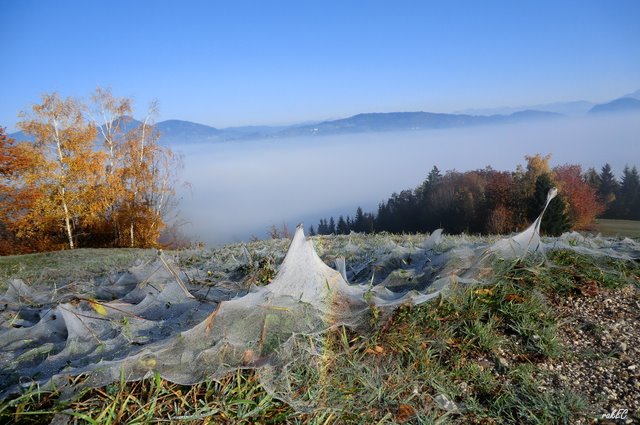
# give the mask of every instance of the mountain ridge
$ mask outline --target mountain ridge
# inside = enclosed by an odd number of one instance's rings
[[[456,113],[478,115],[506,115],[528,110],[535,110],[558,113],[569,116],[585,115],[596,103],[583,100],[579,100],[577,101],[569,101],[530,105],[508,106],[489,108],[469,108],[454,112]]]
[[[384,112],[362,113],[350,117],[310,124],[283,126],[255,126],[233,127],[221,129],[203,124],[182,120],[172,119],[156,122],[156,127],[160,134],[162,144],[172,145],[184,143],[210,143],[268,138],[278,138],[309,135],[348,134],[358,133],[449,128],[488,124],[498,124],[516,122],[525,120],[559,118],[563,115],[549,112],[528,110],[506,115],[478,116],[462,114],[437,113],[420,111],[404,112]],[[129,130],[143,123],[131,117],[123,117],[127,119],[124,128]],[[18,140],[34,140],[20,131],[8,135]]]
[[[502,124],[527,120],[558,118],[563,115],[541,111],[523,111],[509,115],[480,116],[463,114],[455,114],[414,111],[415,112],[362,113],[346,118],[322,122],[317,124],[302,126],[284,131],[281,136],[323,135],[332,134],[347,134],[354,133],[433,129],[463,127],[487,124]]]
[[[632,97],[622,97],[607,103],[595,105],[591,110],[590,108],[589,114],[615,113],[616,112],[627,112],[640,111],[640,100]]]
[[[493,114],[445,113],[418,111],[400,112],[370,112],[357,114],[349,117],[315,122],[281,126],[247,126],[220,128],[185,120],[171,119],[161,121],[155,124],[161,136],[160,142],[165,145],[198,144],[303,136],[333,135],[395,131],[410,131],[477,126],[478,125],[497,125],[529,121],[555,119],[574,113],[564,114],[550,110],[521,107],[507,114]],[[537,105],[549,109],[562,110],[568,108],[584,111],[583,116],[604,112],[640,111],[640,89],[607,103],[597,104],[585,101],[567,102],[560,102],[553,104]],[[126,119],[124,127],[127,131],[143,123],[131,117],[121,117]],[[8,135],[18,140],[33,141],[30,136],[20,131]]]

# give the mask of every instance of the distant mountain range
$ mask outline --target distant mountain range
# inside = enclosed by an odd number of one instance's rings
[[[373,132],[404,131],[465,127],[483,125],[494,125],[541,120],[556,119],[566,115],[579,115],[609,112],[640,111],[640,90],[607,103],[595,104],[584,101],[556,103],[536,106],[529,109],[510,108],[511,112],[507,113],[486,115],[479,112],[509,109],[509,108],[477,110],[475,114],[467,113],[400,112],[380,113],[361,113],[348,118],[331,120],[316,123],[287,126],[256,126],[234,127],[221,129],[188,121],[176,120],[169,120],[158,122],[156,127],[160,133],[162,144],[168,145],[217,143],[221,142],[302,136],[334,135]],[[131,128],[141,125],[139,121],[128,117],[126,127]],[[14,138],[20,140],[31,139],[21,132],[9,134]]]
[[[599,107],[602,105],[607,105],[608,103],[602,104],[582,100],[580,101],[561,102],[511,107],[482,108],[476,109],[467,109],[456,112],[457,113],[475,115],[507,115],[526,110],[533,110],[549,112],[553,112],[568,116],[579,116],[587,114],[593,109],[608,109]],[[625,95],[609,103],[616,102],[621,99],[628,99],[628,98],[640,100],[640,89]]]
[[[236,127],[221,129],[188,121],[176,120],[169,120],[158,122],[156,127],[160,134],[160,143],[167,145],[216,143],[220,142],[301,136],[333,135],[372,132],[399,131],[462,127],[491,124],[500,124],[555,118],[563,116],[556,113],[540,111],[521,111],[508,115],[476,116],[472,115],[418,112],[365,113],[346,118],[310,124],[287,126],[258,126]],[[140,121],[127,117],[124,129],[130,129],[142,125]],[[30,140],[31,138],[20,131],[9,135],[17,140]]]
[[[630,97],[623,97],[604,104],[595,105],[594,107],[590,109],[589,113],[592,114],[619,112],[623,112],[640,111],[640,100]]]
[[[184,143],[205,143],[226,141],[256,139],[271,137],[288,128],[283,126],[255,126],[233,127],[222,129],[187,121],[175,120],[168,120],[157,123],[156,127],[160,133],[163,144],[174,145]]]
[[[538,111],[523,111],[508,115],[476,116],[472,115],[419,112],[363,113],[348,118],[329,121],[286,129],[276,134],[276,136],[327,135],[371,132],[377,132],[432,129],[462,127],[491,124],[501,124],[533,120],[556,118],[561,117],[560,114]]]
[[[497,114],[504,115],[510,114],[526,110],[535,110],[549,112],[553,112],[568,116],[578,116],[586,114],[590,109],[596,105],[595,103],[583,100],[581,101],[561,102],[514,107],[501,107],[493,108],[471,109],[466,109],[458,112],[473,115],[493,115]]]

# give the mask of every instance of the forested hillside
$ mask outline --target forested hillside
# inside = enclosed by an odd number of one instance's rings
[[[537,155],[526,157],[526,167],[518,166],[515,172],[495,170],[491,168],[466,172],[448,171],[443,174],[435,165],[424,181],[418,187],[392,194],[389,199],[380,203],[377,212],[365,212],[359,207],[353,216],[321,219],[316,229],[311,225],[310,233],[327,234],[347,234],[352,231],[365,233],[386,231],[394,233],[429,232],[441,227],[451,234],[467,233],[504,234],[521,230],[536,217],[544,204],[547,192],[552,187],[558,187],[559,196],[553,200],[542,223],[542,233],[550,235],[558,235],[568,230],[592,230],[597,217],[616,219],[640,220],[640,177],[635,166],[625,168],[619,182],[608,164],[604,164],[599,174],[594,168],[584,171],[580,165],[571,164],[549,167],[550,155],[545,156]]]

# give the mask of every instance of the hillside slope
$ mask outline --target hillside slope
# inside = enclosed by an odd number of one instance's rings
[[[601,415],[623,405],[636,420],[640,400],[637,340],[640,336],[638,311],[640,271],[636,258],[640,257],[640,243],[629,239],[585,238],[575,233],[543,241],[546,254],[511,260],[499,259],[477,262],[500,238],[403,236],[355,235],[313,237],[315,249],[325,265],[344,257],[346,267],[338,266],[348,281],[387,288],[372,297],[423,291],[444,275],[458,276],[444,293],[418,306],[405,302],[390,307],[368,306],[355,326],[337,326],[303,340],[269,340],[270,331],[291,325],[287,318],[293,311],[272,306],[264,319],[252,322],[258,334],[254,347],[239,353],[245,372],[224,373],[187,388],[161,379],[161,364],[151,363],[150,351],[141,358],[153,373],[139,383],[114,383],[93,377],[87,383],[107,382],[100,387],[62,402],[56,389],[42,387],[39,397],[11,397],[0,406],[1,420],[39,418],[47,422],[57,414],[61,420],[70,410],[101,422],[108,416],[112,421],[125,422],[141,418],[185,417],[247,423],[281,421],[348,423],[436,421],[443,418],[456,423],[484,423],[495,420],[504,423],[587,423],[589,415]],[[110,296],[100,291],[102,282],[114,291],[144,282],[145,293],[164,288],[154,299],[145,294],[135,316],[123,316],[132,347],[147,343],[136,336],[135,321],[160,313],[165,323],[149,337],[156,338],[155,352],[162,352],[164,344],[156,336],[172,327],[170,319],[182,303],[176,275],[196,300],[206,301],[215,292],[229,300],[258,293],[251,285],[275,285],[291,241],[275,240],[158,254],[151,250],[83,250],[0,258],[1,283],[17,277],[28,283],[31,292],[22,291],[20,301],[28,309],[3,325],[3,343],[34,319],[28,314],[38,291],[55,286],[65,312],[76,312],[106,321],[127,305],[110,303]],[[200,306],[207,318],[202,327],[222,324],[229,333],[246,331],[245,314],[226,322],[231,311],[224,303]],[[4,373],[18,360],[32,362],[42,351],[30,351],[28,356],[0,357]],[[87,334],[84,346],[94,344],[96,336],[107,344],[101,355],[108,355],[108,335],[87,333],[80,324],[74,335]],[[55,357],[76,346],[70,329],[60,351]],[[178,363],[195,369],[194,362],[172,351]],[[281,343],[285,352],[277,350],[264,357],[257,352],[275,348]],[[144,310],[152,299],[161,309]],[[183,332],[182,346],[189,343],[189,332]],[[341,306],[346,297],[331,300]],[[285,367],[274,359],[285,357]],[[313,341],[314,350],[308,351],[308,341]]]

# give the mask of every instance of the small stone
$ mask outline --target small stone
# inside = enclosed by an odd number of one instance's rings
[[[453,401],[449,400],[447,396],[443,394],[439,394],[434,399],[442,409],[448,412],[455,413],[459,413],[460,411],[459,407]]]
[[[636,365],[634,364],[635,365],[631,365],[627,367],[627,369],[632,371],[636,369]]]
[[[478,362],[478,364],[483,368],[491,368],[493,364],[490,361],[483,359]]]
[[[498,366],[504,369],[506,369],[509,367],[509,363],[508,362],[505,358],[501,357],[498,357],[497,360]]]
[[[625,352],[627,351],[627,344],[623,342],[622,341],[619,345],[619,347],[620,351]]]

